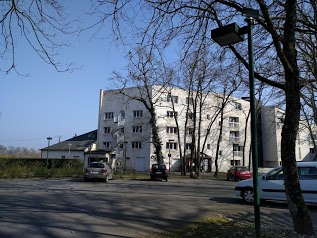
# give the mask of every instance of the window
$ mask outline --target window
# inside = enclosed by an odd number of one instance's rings
[[[190,97],[186,97],[186,104],[191,105],[195,104],[194,103],[194,99],[192,97],[188,98]]]
[[[106,149],[110,149],[111,147],[111,142],[103,142],[105,150]]]
[[[132,148],[135,149],[141,149],[141,142],[137,141],[132,141]]]
[[[233,144],[233,152],[234,156],[243,156],[243,146],[241,146],[238,144]]]
[[[186,143],[186,150],[191,150],[192,148],[192,143]]]
[[[188,135],[192,135],[194,132],[194,128],[187,128],[186,133]]]
[[[210,116],[211,115],[207,114],[207,120],[210,120]]]
[[[168,95],[167,98],[167,102],[179,103],[178,102],[178,96]]]
[[[192,113],[186,113],[187,119],[193,120],[192,119],[194,118],[194,114]]]
[[[239,126],[239,118],[237,117],[229,117],[229,127],[234,128],[238,128]]]
[[[104,132],[105,134],[109,134],[111,131],[111,127],[104,127]]]
[[[207,149],[210,150],[211,149],[211,145],[209,144],[207,144]]]
[[[232,141],[238,141],[239,139],[239,131],[230,131],[229,140]]]
[[[134,111],[133,112],[133,118],[141,118],[143,115],[143,111],[141,110],[136,110]]]
[[[105,112],[104,116],[104,120],[114,119],[113,118],[113,112]]]
[[[176,134],[177,132],[177,127],[167,127],[166,130],[167,133],[172,134]]]
[[[121,119],[125,119],[125,111],[121,110],[120,113]]]
[[[310,154],[315,154],[316,153],[315,148],[310,148]]]
[[[222,155],[222,150],[219,150],[218,155],[222,156],[220,155]]]
[[[266,179],[267,180],[283,180],[284,178],[284,176],[282,168],[278,168],[274,170],[267,174]]]
[[[175,118],[173,117],[177,118],[177,112],[171,111],[167,111],[167,118]]]
[[[302,167],[298,168],[298,173],[300,177],[300,180],[317,180],[317,168],[315,167]]]
[[[234,102],[234,108],[238,110],[242,110],[242,104],[237,102]]]
[[[142,133],[142,126],[132,126],[132,132],[135,133]]]
[[[230,162],[231,166],[240,166],[241,162],[240,160],[231,160]]]
[[[169,142],[167,142],[166,145],[166,149],[172,149],[177,150],[177,143]]]

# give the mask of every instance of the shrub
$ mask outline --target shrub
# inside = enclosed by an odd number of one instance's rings
[[[42,177],[46,178],[55,177],[78,177],[83,175],[83,161],[79,159],[48,159],[48,166],[46,166],[46,159],[40,158],[27,159],[5,158],[0,158],[0,178],[23,178]]]

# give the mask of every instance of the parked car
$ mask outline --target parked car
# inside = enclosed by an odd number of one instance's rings
[[[86,168],[84,178],[85,181],[88,181],[92,179],[104,179],[107,183],[109,179],[113,179],[113,171],[111,165],[105,162],[101,162],[103,161],[99,162],[94,162],[90,163],[88,167]]]
[[[238,181],[248,179],[252,178],[250,172],[248,168],[243,166],[231,166],[227,173],[227,180],[234,180]]]
[[[157,163],[158,164],[152,164],[152,166],[150,172],[150,179],[152,180],[159,179],[163,179],[167,181],[168,181],[167,169],[165,164],[161,164]]]
[[[265,200],[275,200],[286,201],[286,197],[284,181],[284,176],[283,171],[281,166],[280,166],[273,169],[267,173],[259,177],[258,186],[259,195],[260,199]],[[306,202],[317,203],[317,162],[297,162],[298,171],[300,184],[303,195]],[[235,192],[236,196],[241,197],[245,202],[249,203],[253,203],[254,199],[253,188],[253,178],[248,180],[238,182],[235,188]]]

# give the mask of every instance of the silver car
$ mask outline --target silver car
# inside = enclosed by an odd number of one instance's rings
[[[107,183],[109,179],[113,179],[113,171],[110,164],[109,164],[105,162],[91,162],[87,168],[86,168],[84,177],[84,181],[88,181],[92,179],[104,179]]]

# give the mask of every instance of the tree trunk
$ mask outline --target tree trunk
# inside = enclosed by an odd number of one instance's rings
[[[295,150],[296,142],[296,138],[298,130],[298,121],[300,113],[300,100],[299,90],[286,90],[286,106],[285,120],[282,132],[281,153],[282,159],[286,193],[287,194],[288,206],[293,220],[294,230],[301,234],[314,235],[314,230],[307,206],[305,202],[300,188],[299,177],[296,165],[296,154]],[[294,83],[288,86],[296,87],[296,83]],[[299,85],[297,82],[297,88]],[[294,79],[294,81],[299,79]]]
[[[301,191],[296,163],[296,139],[299,127],[300,111],[300,94],[301,88],[299,74],[299,70],[297,62],[297,54],[295,46],[296,40],[295,34],[296,22],[296,6],[297,2],[293,0],[286,1],[285,7],[286,11],[286,19],[284,27],[284,34],[283,51],[287,59],[287,63],[284,62],[285,76],[285,86],[286,106],[284,126],[282,130],[281,151],[281,156],[283,167],[285,186],[288,206],[292,217],[294,229],[297,233],[308,235],[314,235],[314,230],[307,206],[305,202]]]
[[[219,134],[217,142],[216,152],[215,163],[215,170],[214,177],[218,177],[218,162],[220,146],[222,136],[223,132],[223,128],[224,114],[224,109],[225,105],[223,101],[221,109],[220,123],[219,128]]]

